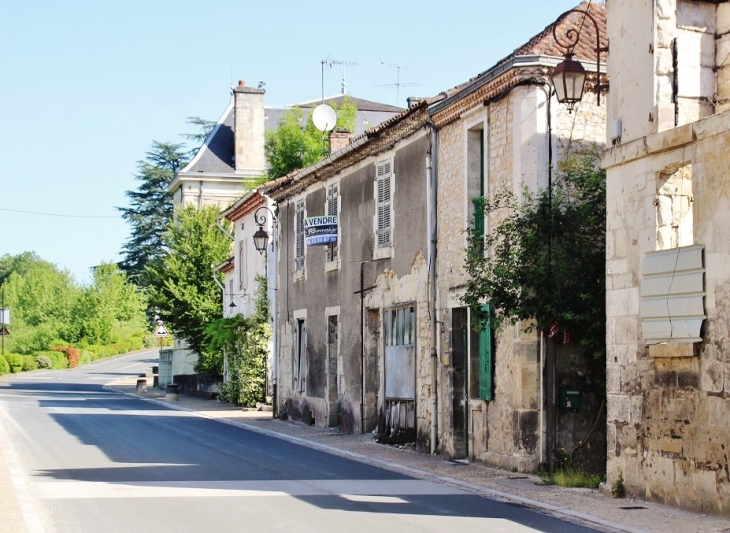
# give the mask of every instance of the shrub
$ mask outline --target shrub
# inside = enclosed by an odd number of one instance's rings
[[[9,365],[9,369],[11,373],[18,373],[22,371],[23,367],[23,358],[21,355],[13,354],[8,354],[5,358]]]
[[[48,356],[42,355],[35,356],[35,361],[37,368],[42,369],[51,369],[53,366],[53,362]]]
[[[35,358],[31,355],[25,355],[27,356],[23,356],[23,363],[22,370],[24,371],[28,371],[35,370],[39,367],[36,363]]]
[[[10,372],[10,368],[8,363],[6,359],[2,356],[0,354],[0,375],[2,375],[6,374]]]
[[[80,355],[78,350],[70,346],[60,346],[53,348],[53,350],[64,353],[69,364],[68,365],[71,369],[79,366]]]

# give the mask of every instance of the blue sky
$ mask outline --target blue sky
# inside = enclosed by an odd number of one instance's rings
[[[114,207],[128,205],[124,191],[135,188],[136,161],[143,158],[152,140],[182,142],[180,134],[193,131],[185,119],[194,115],[215,121],[228,104],[231,85],[242,79],[252,86],[264,79],[267,105],[282,105],[319,98],[321,90],[321,59],[341,59],[359,63],[346,71],[349,95],[396,105],[396,88],[376,86],[395,83],[397,70],[388,64],[401,65],[400,82],[419,84],[400,89],[400,106],[408,95],[432,96],[485,70],[552,22],[560,13],[577,5],[579,0],[492,0],[327,2],[321,1],[175,0],[67,1],[12,0],[0,3],[0,255],[31,251],[69,271],[81,282],[89,281],[89,268],[103,261],[118,261],[121,246],[130,231]],[[325,93],[339,93],[342,68],[325,74]],[[79,218],[20,213],[12,210],[87,217]]]

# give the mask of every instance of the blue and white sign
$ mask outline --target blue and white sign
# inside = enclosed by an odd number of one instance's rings
[[[304,229],[306,242],[307,246],[314,246],[325,245],[337,242],[338,226],[338,217],[335,215],[311,217],[304,219]]]

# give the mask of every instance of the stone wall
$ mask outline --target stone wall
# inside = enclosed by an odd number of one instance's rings
[[[450,338],[452,309],[464,306],[459,300],[464,291],[466,276],[463,265],[467,240],[465,231],[472,219],[471,199],[479,173],[473,173],[468,158],[471,153],[469,131],[484,129],[485,196],[506,189],[520,195],[524,186],[533,191],[548,186],[548,142],[552,143],[554,168],[569,154],[603,145],[605,141],[605,107],[597,107],[594,93],[588,93],[571,114],[553,100],[551,107],[552,136],[548,139],[548,110],[545,91],[537,85],[516,87],[503,98],[465,113],[461,119],[445,126],[439,131],[438,152],[438,318],[442,325],[440,333],[439,398],[439,450],[453,457],[458,455],[459,436],[455,435],[453,415],[454,369],[451,360]],[[495,333],[494,356],[494,399],[488,402],[480,399],[473,389],[468,400],[469,456],[503,468],[532,472],[539,466],[542,437],[540,426],[540,358],[537,332],[524,333],[518,324]],[[563,430],[569,443],[579,439],[578,434],[585,435],[584,426],[565,416]],[[497,211],[489,214],[485,222],[485,232],[498,223],[507,213]]]
[[[603,155],[603,165],[607,170],[607,332],[608,482],[613,484],[620,474],[631,494],[705,512],[730,513],[730,353],[730,181],[727,159],[717,157],[730,151],[730,112],[724,112],[685,126],[652,135],[609,150]],[[691,345],[655,345],[648,349],[642,337],[640,310],[641,263],[646,253],[661,247],[657,239],[657,200],[665,175],[686,164],[692,167],[693,242],[704,247],[705,322],[702,331],[702,342]]]

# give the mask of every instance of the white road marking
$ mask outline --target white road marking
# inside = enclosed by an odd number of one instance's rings
[[[145,362],[138,362],[133,364],[117,369],[118,370],[123,370],[137,366],[149,364]]]
[[[2,449],[8,471],[20,508],[28,533],[44,533],[45,531],[39,516],[36,510],[35,505],[24,479],[23,473],[12,448],[9,438],[2,423],[2,418],[0,418],[0,448]]]
[[[336,496],[350,499],[360,496],[385,496],[389,497],[412,495],[461,495],[469,494],[456,488],[420,480],[269,480],[237,481],[172,481],[111,483],[101,482],[59,481],[39,482],[34,484],[42,498],[51,499],[137,498],[232,497],[320,496]]]

